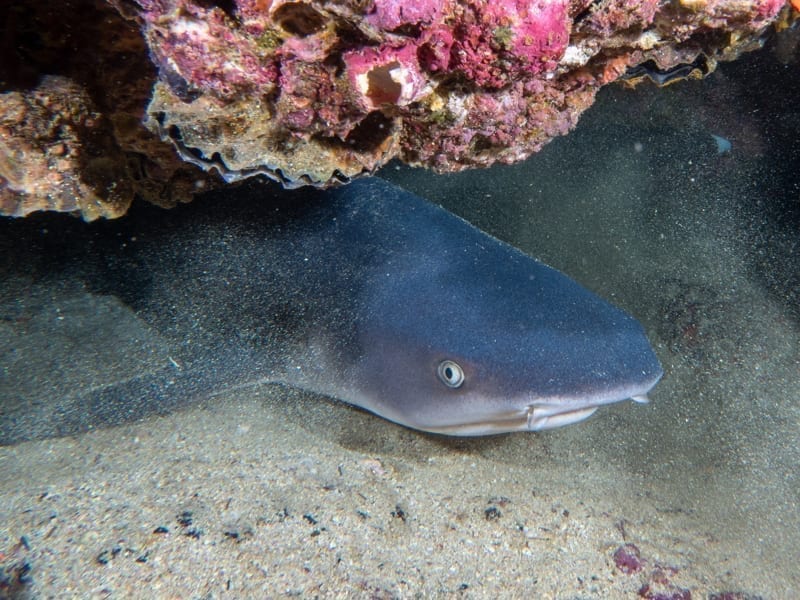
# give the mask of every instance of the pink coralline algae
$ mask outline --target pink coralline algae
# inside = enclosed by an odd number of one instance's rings
[[[640,551],[636,545],[628,543],[621,546],[615,551],[613,557],[615,565],[619,570],[626,574],[631,574],[639,572],[643,569],[645,562],[641,557]]]
[[[12,25],[0,77],[6,84],[0,99],[13,117],[0,120],[0,213],[22,215],[37,210],[80,211],[86,218],[111,217],[123,213],[135,194],[165,206],[191,197],[193,181],[207,186],[261,174],[292,187],[307,184],[325,187],[367,174],[394,158],[443,172],[521,161],[553,138],[571,131],[602,85],[621,80],[630,86],[646,78],[662,86],[681,78],[706,76],[717,64],[758,46],[767,27],[774,23],[786,27],[799,17],[786,0],[296,0],[74,0],[70,4],[31,0],[0,9]],[[85,69],[88,56],[99,68]]]
[[[367,12],[365,19],[371,25],[379,30],[392,31],[404,26],[425,25],[440,20],[445,2],[441,0],[408,2],[408,0],[375,0],[372,4],[372,10]]]
[[[692,600],[691,591],[674,583],[673,579],[680,573],[677,567],[662,565],[643,558],[639,549],[635,544],[627,543],[616,549],[613,555],[614,564],[619,571],[628,576],[638,575],[643,581],[638,590],[638,596],[646,600]]]
[[[531,2],[515,0],[509,2],[467,2],[461,7],[458,20],[453,28],[453,44],[451,48],[449,68],[480,88],[499,89],[515,81],[532,77],[555,68],[566,47],[569,37],[569,26],[568,3],[563,0],[542,0]]]
[[[160,74],[148,112],[150,127],[175,145],[183,158],[205,169],[219,171],[227,181],[262,173],[287,185],[327,185],[370,172],[393,158],[445,172],[523,160],[552,138],[569,132],[602,85],[626,76],[641,64],[666,81],[673,71],[701,61],[691,76],[709,73],[720,58],[731,58],[752,45],[783,8],[785,0],[679,0],[667,3],[654,0],[354,0],[319,1],[235,0],[223,3],[194,0],[128,0],[139,7],[135,13]]]

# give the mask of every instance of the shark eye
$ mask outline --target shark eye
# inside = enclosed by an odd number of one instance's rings
[[[441,381],[447,386],[451,388],[457,388],[461,386],[465,378],[462,368],[456,363],[450,360],[443,360],[438,366],[437,373]]]

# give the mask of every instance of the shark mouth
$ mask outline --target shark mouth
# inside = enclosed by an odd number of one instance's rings
[[[578,404],[571,408],[567,405],[561,404],[541,404],[528,406],[527,414],[527,431],[537,431],[565,426],[585,420],[593,414],[600,406],[617,402],[602,402],[588,406]],[[630,399],[638,403],[648,403],[649,401],[645,394],[630,396]]]

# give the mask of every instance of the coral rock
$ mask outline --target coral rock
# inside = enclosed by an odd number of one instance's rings
[[[23,216],[40,209],[77,213],[87,220],[123,215],[136,195],[164,207],[190,199],[199,186],[207,188],[215,183],[209,176],[180,160],[174,149],[147,130],[141,120],[157,73],[147,58],[147,48],[136,24],[123,18],[117,10],[103,0],[73,0],[68,3],[54,3],[43,0],[29,0],[23,3],[0,3],[0,38],[4,44],[0,70],[0,214]]]
[[[784,27],[797,18],[786,0],[361,0],[74,0],[69,4],[33,0],[0,5],[5,60],[0,65],[0,213],[18,215],[44,209],[80,212],[86,219],[122,214],[136,194],[164,206],[189,199],[195,188],[213,186],[216,172],[229,182],[261,173],[288,186],[338,184],[373,171],[393,158],[444,172],[521,161],[553,138],[570,132],[601,86],[619,80],[631,86],[645,79],[660,85],[709,74],[717,63],[759,46],[762,34],[772,22]]]
[[[24,216],[36,210],[78,211],[90,219],[102,216],[112,217],[125,213],[132,199],[133,193],[130,183],[113,176],[120,167],[113,158],[114,152],[107,152],[107,137],[97,135],[101,118],[85,91],[68,79],[53,76],[44,78],[39,86],[28,95],[10,91],[0,97],[0,210],[7,215]]]
[[[632,83],[646,76],[660,84],[709,73],[719,61],[758,44],[758,37],[783,7],[783,0],[683,0],[671,4],[652,0],[422,0],[414,2],[398,0],[279,1],[238,0],[222,5],[196,0],[138,0],[138,18],[161,75],[148,111],[150,127],[174,144],[185,159],[231,180],[262,173],[289,186],[341,182],[374,170],[392,157],[445,172],[523,160],[555,136],[569,132],[602,85],[623,78]]]

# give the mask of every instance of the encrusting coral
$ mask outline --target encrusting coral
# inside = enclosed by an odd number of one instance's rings
[[[261,173],[288,186],[339,184],[371,172],[393,158],[445,172],[519,161],[534,153],[555,136],[567,134],[604,84],[619,80],[634,83],[645,77],[661,85],[683,78],[704,76],[722,61],[759,46],[764,32],[774,22],[797,17],[786,0],[457,0],[225,0],[107,0],[140,36],[155,70],[146,83],[153,86],[149,102],[129,106],[136,135],[113,140],[124,157],[135,151],[150,158],[165,182],[181,169],[163,149],[171,146],[183,160],[230,182]],[[118,190],[94,191],[105,211],[67,202],[42,202],[38,208],[82,211],[85,217],[112,216],[124,210],[134,189],[138,194],[142,179],[126,184],[125,168],[118,167]],[[7,190],[25,188],[11,165],[20,152],[35,156],[27,131],[4,119],[5,140],[20,140],[0,162],[0,183]],[[84,113],[109,118],[97,98],[101,85],[82,86],[98,93],[86,98]],[[13,106],[32,102],[37,90],[29,89],[30,99],[9,95],[26,93],[10,89],[5,99]],[[0,195],[0,210],[9,214],[25,214],[17,209]],[[108,10],[107,3],[89,2],[96,10]],[[50,170],[55,158],[39,156]],[[48,73],[73,78],[73,73]]]

